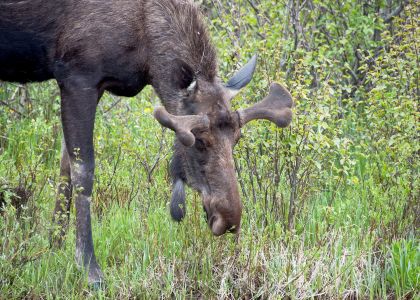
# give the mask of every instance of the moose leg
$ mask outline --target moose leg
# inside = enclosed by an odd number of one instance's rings
[[[52,246],[60,247],[61,246],[68,227],[70,215],[70,211],[72,192],[71,176],[70,163],[70,159],[66,147],[65,142],[63,137],[62,144],[61,154],[60,173],[60,181],[58,186],[57,197],[53,217],[53,224],[58,225],[59,232],[51,232],[50,242]]]
[[[74,190],[74,194],[76,210],[76,262],[88,272],[88,279],[89,283],[95,285],[100,284],[103,280],[103,275],[95,257],[92,237],[90,207],[94,172],[94,159],[93,134],[96,106],[99,94],[96,88],[92,88],[93,84],[89,84],[89,80],[79,76],[67,76],[63,82],[59,82],[61,93],[61,112],[64,136],[67,151],[70,163],[71,176],[71,180]]]

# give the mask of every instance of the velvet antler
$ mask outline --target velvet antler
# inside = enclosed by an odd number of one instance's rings
[[[287,127],[290,123],[292,119],[292,113],[291,109],[293,105],[292,97],[286,88],[276,83],[271,83],[269,95],[265,97],[262,101],[249,108],[238,110],[238,113],[240,121],[240,127],[244,126],[244,125],[252,120],[259,119],[265,119],[270,121],[274,123],[279,127]]]
[[[156,108],[154,112],[154,116],[161,125],[165,127],[169,128],[175,132],[176,136],[183,145],[190,147],[195,144],[195,137],[191,131],[194,129],[204,129],[208,128],[210,123],[208,117],[204,115],[191,115],[179,116],[173,115],[167,112],[165,108],[161,106]]]

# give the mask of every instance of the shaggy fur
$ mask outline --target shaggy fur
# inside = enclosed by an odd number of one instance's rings
[[[93,0],[2,0],[0,4],[0,80],[24,82],[41,81],[54,78],[60,87],[61,95],[61,109],[64,138],[60,171],[60,177],[69,179],[59,189],[53,219],[62,229],[67,227],[71,199],[76,198],[76,260],[87,269],[90,283],[102,282],[103,276],[94,254],[90,218],[90,202],[93,184],[94,165],[93,130],[97,103],[105,91],[124,96],[134,96],[149,84],[153,86],[167,111],[175,115],[208,115],[210,127],[206,130],[193,130],[195,144],[188,148],[176,141],[172,172],[174,186],[170,212],[177,221],[185,216],[185,199],[184,182],[188,183],[202,194],[209,225],[215,235],[224,234],[227,230],[240,229],[241,206],[232,156],[232,150],[239,136],[240,128],[236,112],[231,112],[229,100],[233,94],[218,80],[216,54],[198,8],[193,2],[185,0],[115,0],[111,1]],[[249,81],[255,66],[255,61],[233,79],[235,93]],[[77,193],[71,197],[71,186]],[[62,238],[65,229],[59,231]],[[62,244],[59,237],[57,244]]]

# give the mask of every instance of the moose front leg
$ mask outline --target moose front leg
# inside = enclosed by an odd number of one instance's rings
[[[67,231],[69,222],[72,191],[71,177],[70,160],[66,147],[65,142],[63,137],[62,144],[61,154],[60,171],[60,181],[58,186],[57,195],[53,217],[53,224],[58,225],[58,233],[54,228],[51,233],[50,240],[51,246],[60,247],[62,244],[65,235]]]
[[[103,280],[103,275],[95,257],[93,242],[92,237],[90,207],[94,172],[94,159],[93,134],[96,106],[99,94],[94,84],[88,84],[89,80],[79,76],[67,76],[64,82],[59,82],[61,93],[61,109],[64,138],[70,164],[71,180],[75,200],[76,212],[76,262],[88,272],[88,279],[89,283],[95,285],[100,284]]]

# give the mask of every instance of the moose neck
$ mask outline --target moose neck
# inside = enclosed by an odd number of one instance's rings
[[[179,84],[185,66],[192,71],[194,78],[199,78],[202,80],[213,81],[217,74],[217,62],[215,49],[211,43],[205,24],[197,6],[193,3],[189,1],[169,0],[159,0],[159,2],[151,1],[146,1],[144,5],[145,11],[145,33],[146,33],[149,51],[149,71],[152,85],[161,99],[163,104],[170,113],[177,114],[182,114],[182,102],[185,98],[186,92],[184,87]]]

